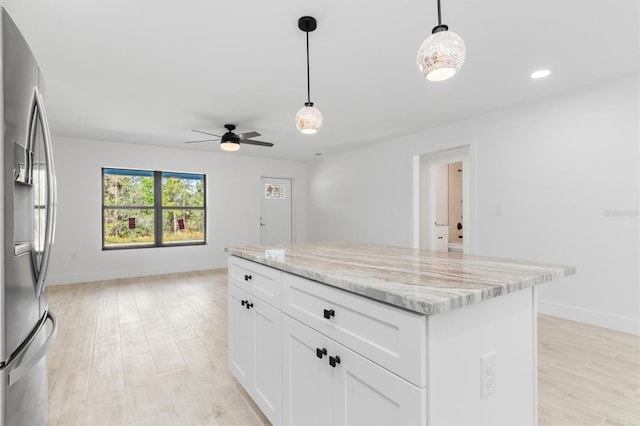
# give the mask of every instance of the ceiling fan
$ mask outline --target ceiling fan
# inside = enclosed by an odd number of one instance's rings
[[[235,134],[234,131],[237,125],[231,124],[225,124],[224,126],[228,131],[221,136],[198,130],[192,130],[195,132],[201,133],[219,138],[221,149],[228,151],[235,151],[239,149],[241,143],[246,144],[270,147],[274,145],[273,143],[254,140],[250,139],[262,135],[256,131]],[[205,140],[200,140],[188,141],[184,143],[197,143],[215,141],[219,139],[207,139]]]

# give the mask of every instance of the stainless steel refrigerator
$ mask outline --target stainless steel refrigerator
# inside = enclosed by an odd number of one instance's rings
[[[54,234],[56,203],[56,190],[51,141],[43,97],[44,89],[39,67],[22,35],[4,9],[0,9],[0,30],[2,54],[0,60],[0,74],[2,78],[0,111],[3,119],[2,146],[0,166],[2,207],[0,211],[0,252],[0,373],[0,425],[43,425],[47,423],[48,405],[48,386],[46,354],[56,335],[57,323],[54,314],[48,310],[46,286],[46,277]]]

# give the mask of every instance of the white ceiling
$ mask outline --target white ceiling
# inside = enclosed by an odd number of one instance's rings
[[[224,123],[237,123],[239,132],[256,130],[264,135],[255,139],[276,143],[273,149],[245,145],[236,153],[310,161],[316,153],[329,154],[404,135],[638,71],[640,10],[638,0],[442,0],[442,21],[463,37],[467,47],[466,63],[459,74],[447,82],[428,83],[418,74],[415,63],[416,50],[437,23],[436,0],[228,0],[224,1],[204,0],[0,0],[20,27],[44,71],[47,84],[49,114],[54,134],[219,152],[217,143],[185,145],[184,141],[201,138],[191,128],[222,134]],[[294,115],[306,100],[305,34],[297,28],[297,19],[305,14],[317,17],[318,29],[310,34],[311,98],[324,115],[324,126],[317,135],[301,135],[295,128]],[[529,79],[530,72],[544,67],[552,69],[552,77],[537,81]]]

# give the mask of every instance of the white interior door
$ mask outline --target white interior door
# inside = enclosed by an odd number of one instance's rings
[[[281,243],[292,243],[292,180],[287,178],[271,178],[263,177],[261,180],[261,215],[260,219],[261,237],[261,245],[269,245]]]
[[[435,250],[434,241],[448,243],[449,228],[448,205],[445,209],[444,214],[435,210],[438,205],[435,187],[436,171],[444,165],[443,173],[449,163],[461,163],[464,171],[461,175],[462,185],[462,196],[460,218],[464,218],[464,229],[462,231],[465,239],[458,238],[462,243],[463,252],[467,254],[477,254],[477,206],[477,191],[475,166],[476,162],[476,151],[474,143],[460,147],[422,154],[414,156],[414,209],[413,244],[415,248]],[[457,232],[457,220],[453,223]],[[445,176],[448,182],[448,170]],[[441,247],[445,251],[449,248]],[[446,196],[444,200],[448,204]],[[456,232],[455,237],[459,236]]]
[[[435,226],[449,226],[449,202],[448,197],[449,193],[448,164],[444,163],[442,164],[436,164],[432,165],[431,170],[433,180],[432,182],[433,194],[432,198],[433,202],[433,208],[435,211]]]

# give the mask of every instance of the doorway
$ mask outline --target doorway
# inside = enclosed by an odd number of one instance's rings
[[[475,184],[471,159],[475,152],[467,145],[461,147],[422,154],[414,156],[414,247],[422,249],[471,254],[475,253],[475,201]]]
[[[279,178],[261,177],[260,238],[261,245],[270,245],[284,243],[292,243],[293,239],[292,208],[293,204],[292,179],[288,178]]]

